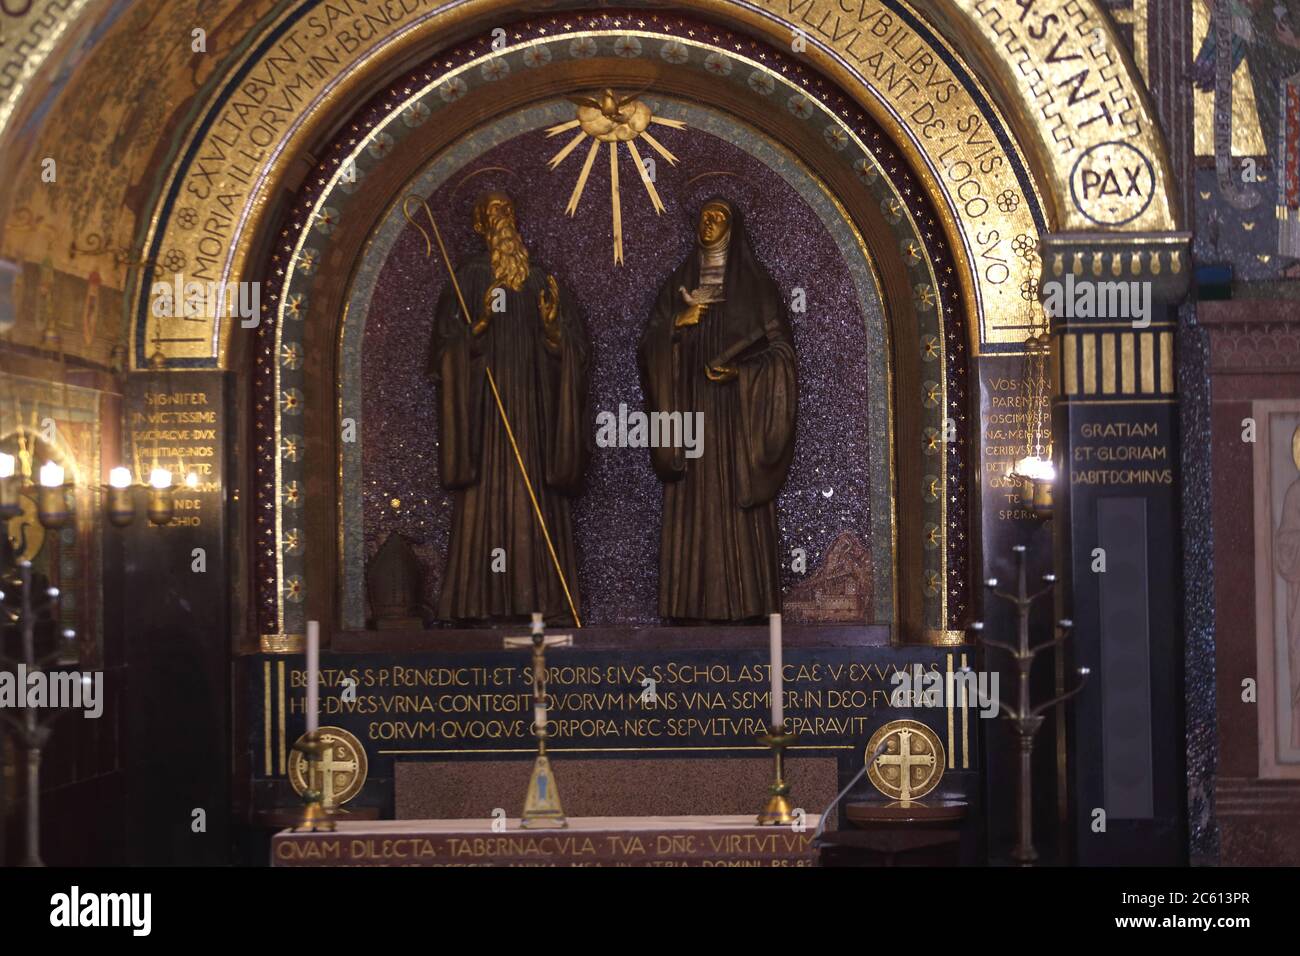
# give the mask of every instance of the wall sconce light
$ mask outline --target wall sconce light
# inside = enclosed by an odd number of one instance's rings
[[[174,494],[172,488],[173,477],[170,469],[155,467],[150,474],[150,492],[148,510],[148,516],[151,523],[161,526],[166,524],[173,518]]]
[[[15,474],[15,456],[5,453],[0,453],[0,517],[7,520],[21,513],[21,506],[19,502],[19,481]]]
[[[65,481],[65,469],[53,461],[47,461],[39,471],[38,517],[41,523],[46,529],[53,530],[61,528],[66,525],[71,516],[71,510],[68,505]]]
[[[1022,504],[1040,518],[1051,517],[1053,505],[1053,486],[1056,476],[1055,467],[1051,461],[1037,456],[1028,456],[1017,460],[1012,471],[1012,476],[1019,479],[1020,483]]]
[[[107,518],[114,527],[126,527],[135,520],[135,505],[132,475],[126,466],[117,466],[110,471],[109,484],[107,491]]]

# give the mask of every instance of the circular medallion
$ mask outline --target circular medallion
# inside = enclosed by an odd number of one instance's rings
[[[367,777],[368,765],[365,751],[359,740],[349,732],[341,728],[329,726],[319,728],[320,739],[328,746],[321,758],[318,771],[309,788],[307,778],[309,763],[302,751],[293,750],[289,759],[288,778],[296,793],[300,796],[309,789],[319,791],[326,806],[339,806],[352,799],[361,789]]]
[[[1152,202],[1157,184],[1154,164],[1148,156],[1132,144],[1122,141],[1097,143],[1084,151],[1075,163],[1070,176],[1071,195],[1076,208],[1091,221],[1102,226],[1121,226],[1138,218]]]
[[[883,725],[870,737],[863,759],[869,758],[883,740],[885,749],[868,770],[868,776],[874,786],[884,795],[895,800],[915,800],[932,791],[938,784],[944,772],[945,762],[944,749],[936,734],[924,724],[913,720],[896,720]]]

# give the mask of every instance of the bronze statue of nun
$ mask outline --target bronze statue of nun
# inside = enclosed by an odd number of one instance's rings
[[[698,215],[697,247],[663,284],[640,344],[639,355],[647,413],[703,413],[703,451],[691,458],[683,447],[652,447],[653,468],[664,484],[660,557],[659,612],[663,618],[705,621],[741,621],[780,611],[777,495],[785,482],[793,456],[797,398],[796,362],[789,315],[779,289],[753,253],[739,209],[718,197],[705,202]]]

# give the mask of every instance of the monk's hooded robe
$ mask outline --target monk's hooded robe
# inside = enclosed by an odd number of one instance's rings
[[[440,463],[442,483],[455,494],[450,539],[438,609],[439,619],[510,619],[540,611],[549,619],[571,619],[569,607],[485,375],[485,363],[490,366],[572,596],[581,614],[569,497],[579,492],[588,456],[586,409],[590,344],[586,330],[568,295],[561,288],[556,319],[560,329],[558,347],[547,344],[537,294],[547,286],[547,274],[532,265],[520,290],[505,289],[505,312],[490,314],[487,330],[474,337],[451,288],[444,290],[437,306],[431,359],[432,373],[439,386]],[[463,263],[455,273],[467,304],[481,303],[494,282],[490,255],[484,251]],[[504,549],[504,572],[493,571],[494,551]]]
[[[703,453],[692,459],[681,446],[651,448],[654,469],[664,483],[660,561],[659,612],[665,618],[735,622],[779,611],[777,494],[785,482],[793,455],[797,399],[796,366],[790,322],[779,289],[753,254],[739,211],[732,207],[724,263],[700,245],[664,283],[641,342],[639,354],[647,412],[703,412]],[[675,317],[686,308],[680,289],[699,290],[703,269],[713,284],[721,274],[723,301],[708,305],[699,324],[675,329]],[[720,384],[705,377],[709,362],[736,367],[738,377]]]

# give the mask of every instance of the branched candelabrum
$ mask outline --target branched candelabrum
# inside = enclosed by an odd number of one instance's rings
[[[1056,582],[1055,574],[1043,574],[1044,586],[1032,594],[1028,593],[1025,547],[1017,544],[1012,549],[1016,556],[1017,589],[1015,593],[999,590],[997,578],[990,578],[984,583],[994,595],[1013,604],[1017,615],[1017,640],[1015,644],[993,640],[984,635],[982,622],[971,624],[977,640],[984,645],[1008,653],[1015,661],[1017,672],[1017,699],[1015,708],[999,700],[1000,711],[1008,718],[1017,737],[1020,766],[1020,776],[1017,803],[1017,841],[1011,852],[1012,859],[1023,865],[1031,864],[1039,857],[1033,844],[1031,760],[1035,736],[1044,721],[1044,713],[1079,693],[1086,682],[1089,671],[1083,667],[1078,668],[1079,683],[1072,689],[1037,705],[1032,705],[1030,697],[1030,672],[1037,655],[1046,650],[1060,646],[1068,639],[1073,622],[1065,618],[1057,621],[1055,639],[1030,646],[1029,619],[1032,606],[1038,599],[1052,591]]]
[[[0,572],[0,618],[6,638],[15,630],[20,634],[20,658],[7,657],[5,643],[0,643],[0,669],[14,671],[17,694],[26,695],[28,675],[45,670],[62,656],[62,649],[58,646],[49,654],[38,656],[36,634],[38,623],[53,622],[59,590],[53,587],[35,589],[33,585],[34,572],[30,560],[14,560],[7,537],[0,528],[0,537],[4,538],[3,567]],[[39,850],[39,774],[42,750],[52,731],[52,722],[66,710],[49,709],[43,718],[34,706],[20,706],[18,716],[1,710],[0,718],[12,731],[26,756],[26,814],[24,866],[43,866]],[[63,636],[69,644],[76,635],[70,630],[64,630]],[[16,594],[18,601],[9,599]]]

